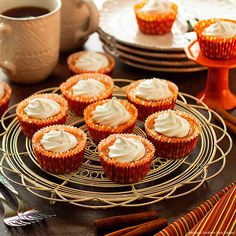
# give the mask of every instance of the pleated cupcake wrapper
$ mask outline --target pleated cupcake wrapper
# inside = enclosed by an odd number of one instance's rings
[[[90,104],[99,100],[107,99],[112,97],[112,95],[114,84],[112,78],[106,75],[97,73],[87,73],[85,74],[77,75],[73,76],[70,78],[65,82],[60,85],[60,89],[61,89],[63,95],[67,101],[70,108],[75,114],[79,116],[83,116],[83,112],[86,107]],[[83,96],[73,96],[71,90],[71,89],[78,81],[83,80],[90,79],[88,78],[92,78],[104,83],[109,84],[109,88],[107,85],[105,93],[102,94],[98,96],[89,97]]]
[[[198,40],[200,48],[203,54],[207,57],[214,59],[231,59],[234,55],[235,49],[236,51],[236,35],[232,38],[219,38],[212,36],[206,36],[202,34],[202,30],[208,26],[216,22],[216,19],[210,19],[208,20],[203,20],[199,22],[196,24],[194,29],[197,35]],[[230,20],[226,20],[232,22],[236,23],[236,21]]]
[[[80,129],[75,127],[62,125],[52,125],[54,126],[49,126],[40,130],[34,134],[32,141],[34,151],[37,159],[40,165],[44,170],[57,174],[61,174],[68,173],[78,168],[81,164],[83,160],[86,143],[86,134]],[[76,147],[66,152],[60,153],[46,151],[40,143],[42,136],[52,130],[59,130],[62,129],[74,135],[78,139],[78,143]]]
[[[138,119],[142,121],[146,121],[144,120],[150,115],[156,112],[157,112],[170,109],[174,109],[176,102],[178,94],[178,87],[174,84],[171,82],[167,81],[169,87],[170,87],[174,94],[170,97],[169,98],[157,101],[148,101],[138,98],[134,95],[134,90],[138,85],[141,81],[142,80],[131,83],[128,87],[127,86],[126,92],[128,99],[131,103],[135,105],[135,106],[138,110]]]
[[[111,180],[118,183],[125,184],[134,183],[138,182],[144,178],[147,174],[150,168],[154,155],[155,150],[152,144],[147,140],[139,136],[132,134],[116,134],[110,136],[106,139],[102,140],[99,144],[98,148],[99,152],[99,156],[104,172],[110,180]],[[116,138],[121,136],[124,137],[132,137],[137,138],[142,141],[146,148],[146,153],[148,152],[147,156],[144,158],[140,160],[134,162],[128,163],[120,163],[111,158],[110,158],[102,151],[104,148],[108,148],[116,139]]]
[[[59,95],[55,94],[38,94],[30,97],[26,99],[19,103],[16,109],[16,111],[17,117],[23,132],[26,136],[31,137],[32,137],[35,132],[40,129],[47,126],[59,124],[64,124],[66,121],[68,109],[68,104],[66,100]],[[44,98],[51,99],[59,103],[61,108],[60,113],[52,117],[50,117],[46,119],[38,119],[30,117],[26,115],[23,109],[27,106],[30,100],[34,99],[35,98]]]
[[[73,74],[93,73],[100,73],[108,75],[112,75],[112,74],[115,64],[114,58],[108,54],[103,52],[98,52],[98,53],[103,55],[106,56],[109,62],[109,65],[106,67],[95,71],[92,67],[91,70],[84,70],[80,68],[75,65],[76,60],[78,60],[80,56],[88,52],[86,51],[79,51],[81,52],[74,53],[69,56],[67,60],[67,64],[70,70]]]
[[[130,113],[131,117],[131,119],[127,122],[117,127],[110,127],[98,124],[97,124],[93,121],[91,113],[93,112],[98,105],[101,105],[108,102],[110,100],[108,99],[106,100],[98,101],[94,103],[89,105],[84,111],[84,119],[90,134],[92,138],[95,142],[98,142],[112,134],[119,133],[132,133],[135,126],[135,124],[137,120],[138,112],[134,105],[124,100],[119,100],[125,107],[128,112]]]
[[[200,126],[194,117],[189,117],[191,116],[186,113],[184,113],[179,111],[175,111],[176,114],[179,115],[188,120],[191,121],[192,125],[190,123],[191,129],[195,132],[189,137],[177,138],[173,137],[169,137],[159,134],[152,129],[154,128],[150,128],[150,123],[154,121],[154,120],[158,115],[158,113],[155,113],[148,117],[145,122],[145,130],[147,134],[148,138],[154,145],[156,149],[156,155],[161,157],[165,157],[171,159],[176,159],[184,157],[188,155],[188,154],[192,152],[196,145],[200,134]]]
[[[152,34],[161,35],[165,34],[171,31],[172,26],[176,18],[178,8],[176,4],[172,4],[172,11],[174,12],[153,15],[155,14],[149,15],[151,14],[141,12],[140,10],[144,5],[146,3],[139,3],[134,6],[134,8],[138,26],[141,32],[148,34]]]
[[[4,95],[0,100],[0,118],[3,114],[8,108],[9,103],[12,91],[9,85],[3,81],[1,81],[1,83],[3,86],[4,91]]]
[[[169,225],[161,231],[154,236],[185,236],[196,224],[202,220],[204,216],[206,216],[219,201],[227,193],[234,187],[236,186],[236,182],[233,182],[233,183],[226,187],[218,193],[216,194],[193,210],[180,218]],[[202,235],[200,233],[200,231],[198,235]]]

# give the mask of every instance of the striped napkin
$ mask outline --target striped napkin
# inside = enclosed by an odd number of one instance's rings
[[[183,236],[185,235],[195,226],[208,214],[224,195],[228,192],[235,186],[236,186],[236,181],[226,187],[218,193],[211,197],[210,199],[203,203],[198,207],[193,210],[179,219],[172,223],[164,229],[155,235],[156,236]]]

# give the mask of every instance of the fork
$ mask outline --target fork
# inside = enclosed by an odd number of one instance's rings
[[[21,226],[25,226],[31,224],[30,222],[22,220],[18,215],[16,211],[12,209],[6,201],[6,200],[2,194],[1,192],[0,194],[0,202],[2,203],[4,211],[3,217],[3,221],[6,225],[11,226],[16,226],[14,227]]]
[[[29,207],[21,198],[19,194],[14,187],[10,184],[6,178],[4,178],[0,173],[0,185],[5,188],[13,194],[16,198],[18,207],[17,206],[17,211],[19,218],[25,221],[31,222],[32,223],[37,222],[41,220],[55,216],[57,215],[52,214],[47,214],[35,209]]]

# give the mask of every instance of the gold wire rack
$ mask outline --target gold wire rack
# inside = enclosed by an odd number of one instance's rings
[[[196,117],[200,123],[202,129],[198,143],[194,151],[188,156],[179,160],[170,160],[160,157],[155,157],[148,175],[142,181],[135,184],[117,184],[107,179],[100,164],[97,152],[97,146],[90,137],[83,118],[70,113],[67,123],[81,128],[87,133],[88,137],[84,159],[82,166],[77,171],[64,175],[56,175],[43,171],[37,161],[32,148],[31,140],[23,135],[15,114],[15,105],[9,108],[2,117],[1,122],[4,131],[0,134],[2,137],[2,148],[3,156],[0,162],[0,170],[3,176],[15,183],[23,186],[33,194],[41,198],[49,200],[53,204],[56,202],[65,202],[78,206],[97,209],[102,208],[108,208],[120,206],[125,207],[134,207],[152,204],[167,199],[183,196],[192,192],[199,188],[203,183],[219,174],[224,168],[226,161],[226,157],[232,147],[232,142],[231,138],[227,132],[225,124],[221,117],[196,98],[190,95],[181,92],[176,103],[175,109],[189,113]],[[133,81],[124,79],[114,79],[115,87],[113,95],[126,100],[125,90],[126,86]],[[143,123],[138,121],[135,128],[134,133],[146,137],[143,127]],[[37,92],[39,93],[49,92],[56,93],[60,93],[59,88],[51,88]],[[219,121],[216,126],[213,116],[217,116]]]

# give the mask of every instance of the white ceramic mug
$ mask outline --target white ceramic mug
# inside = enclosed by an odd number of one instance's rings
[[[61,44],[60,48],[62,52],[74,51],[82,46],[87,39],[90,34],[96,31],[98,27],[99,13],[93,1],[89,0],[62,0],[61,21]]]
[[[60,16],[61,0],[0,0],[0,66],[7,75],[8,78],[12,81],[23,84],[32,84],[43,80],[51,74],[57,63],[59,55],[60,35]],[[40,7],[45,8],[49,10],[49,13],[41,16],[29,18],[20,18],[8,17],[1,14],[7,10],[19,7],[25,7],[23,6]]]

